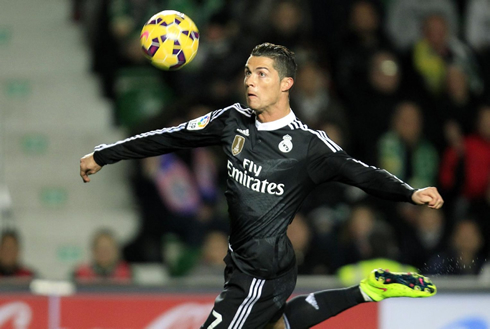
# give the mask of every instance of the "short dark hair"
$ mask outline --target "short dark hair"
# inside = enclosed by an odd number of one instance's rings
[[[262,57],[261,56],[270,58],[274,60],[273,66],[278,72],[281,80],[285,77],[290,77],[295,79],[296,75],[297,66],[294,55],[294,52],[283,46],[265,42],[256,46],[255,46],[251,53],[252,56]]]

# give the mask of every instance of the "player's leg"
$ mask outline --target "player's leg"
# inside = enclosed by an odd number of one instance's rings
[[[267,280],[255,278],[239,271],[231,265],[227,265],[224,290],[216,299],[213,309],[208,318],[201,328],[204,329],[223,329],[227,328],[236,329],[262,329],[266,327],[269,322],[276,321],[283,314],[286,301],[294,290],[296,279],[296,269],[294,268],[287,273],[278,278]]]
[[[309,328],[314,325],[322,322],[329,318],[334,316],[347,309],[355,306],[365,301],[360,291],[359,286],[355,286],[349,288],[320,291],[306,295],[300,295],[287,302],[284,315],[275,323],[270,325],[267,329],[298,329]]]
[[[396,297],[409,297],[416,298],[429,297],[435,295],[438,290],[428,277],[415,273],[390,272],[389,270],[376,269],[371,272],[369,276],[361,281],[360,286],[361,290],[374,301],[380,301],[387,298]]]
[[[379,269],[371,272],[367,279],[361,281],[360,285],[342,289],[336,289],[321,291],[305,295],[297,296],[287,303],[283,318],[270,327],[270,329],[304,329],[309,328],[326,320],[336,315],[345,310],[367,301],[380,301],[386,298],[395,297],[428,297],[433,296],[436,292],[436,288],[429,279],[421,275],[409,273],[400,273],[385,271]]]
[[[326,290],[298,296],[287,302],[284,315],[271,329],[298,329],[309,328],[348,309],[366,301],[358,286],[346,288]]]

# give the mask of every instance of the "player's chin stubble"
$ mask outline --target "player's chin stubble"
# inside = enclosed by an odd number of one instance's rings
[[[255,108],[251,103],[249,99],[248,98],[247,96],[247,104],[251,110],[253,110],[256,114],[260,114],[264,111],[261,109]]]

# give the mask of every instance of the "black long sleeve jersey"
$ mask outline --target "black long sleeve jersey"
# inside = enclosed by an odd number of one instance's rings
[[[228,203],[230,222],[229,252],[234,265],[247,274],[264,279],[272,278],[280,275],[295,265],[295,258],[292,246],[286,235],[287,227],[307,195],[318,184],[329,181],[338,181],[359,187],[368,193],[389,200],[410,202],[414,189],[384,170],[367,165],[349,156],[322,131],[311,130],[298,119],[292,111],[285,117],[273,122],[262,123],[257,120],[254,112],[238,103],[174,127],[157,130],[134,136],[110,145],[103,144],[95,148],[94,159],[101,166],[125,159],[135,159],[159,155],[183,149],[221,144],[227,158],[227,189],[225,193]]]

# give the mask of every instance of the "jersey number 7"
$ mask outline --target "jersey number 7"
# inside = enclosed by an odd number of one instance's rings
[[[218,324],[222,322],[222,315],[217,312],[214,309],[212,312],[212,315],[217,319],[211,323],[207,328],[208,329],[214,329]]]

